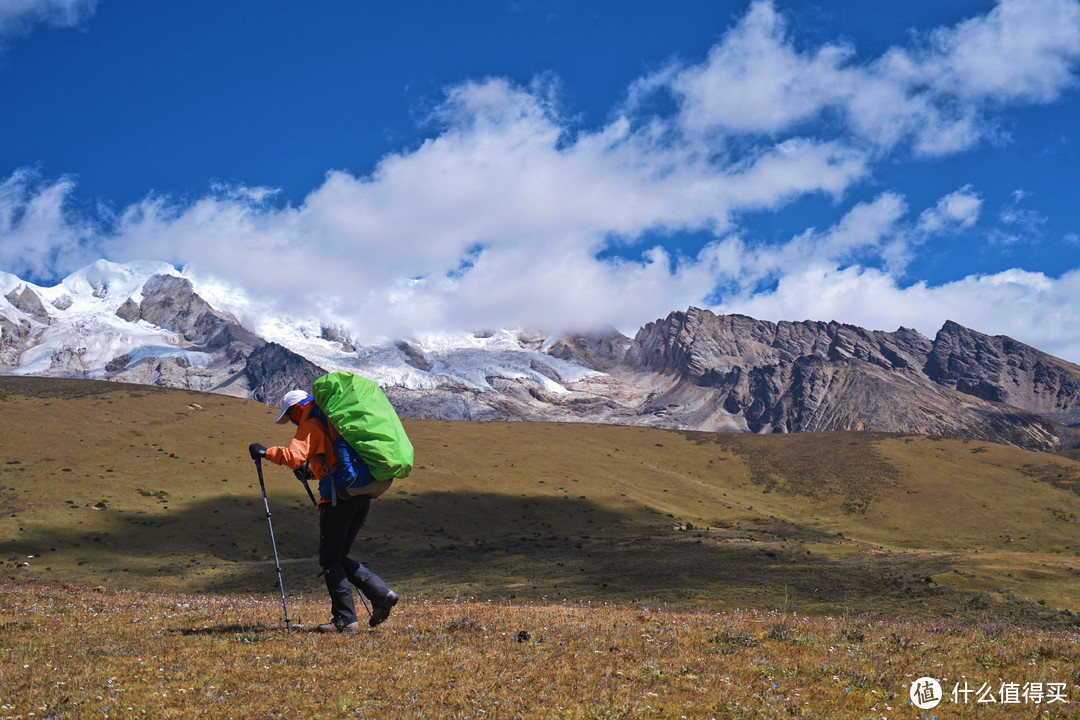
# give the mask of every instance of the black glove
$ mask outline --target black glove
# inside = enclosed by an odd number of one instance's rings
[[[249,446],[249,451],[252,459],[257,460],[265,457],[267,448],[261,444],[257,443],[254,443]]]
[[[306,461],[300,468],[293,471],[295,476],[299,481],[304,482],[310,480],[313,476],[309,465]]]

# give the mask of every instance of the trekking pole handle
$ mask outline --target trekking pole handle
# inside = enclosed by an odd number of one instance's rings
[[[306,479],[302,479],[301,482],[305,488],[309,497],[312,501],[314,506],[318,508],[318,502],[315,497]]]

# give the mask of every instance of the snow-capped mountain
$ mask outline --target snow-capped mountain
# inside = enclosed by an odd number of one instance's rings
[[[692,308],[645,325],[632,339],[613,330],[588,334],[550,335],[513,330],[432,334],[362,345],[344,329],[317,319],[284,317],[261,306],[243,293],[156,262],[120,264],[100,261],[73,274],[54,287],[42,287],[0,272],[0,374],[80,377],[160,385],[243,396],[274,405],[290,388],[307,388],[323,372],[349,369],[379,382],[402,416],[458,420],[536,420],[633,424],[685,430],[748,432],[796,432],[858,429],[972,437],[1042,450],[1080,447],[1080,367],[1005,337],[990,337],[948,321],[932,340],[913,330],[873,331],[834,322],[768,322]]]
[[[126,354],[134,361],[147,357],[178,357],[196,365],[206,365],[206,354],[186,347],[180,335],[146,323],[126,320],[117,312],[132,298],[139,298],[146,281],[155,274],[175,272],[164,263],[139,263],[116,265],[102,261],[77,271],[55,287],[41,287],[29,284],[8,273],[0,273],[0,321],[3,325],[2,355],[0,360],[9,372],[31,375],[80,374],[86,377],[105,378],[110,361]]]
[[[145,262],[118,264],[101,260],[72,274],[54,287],[39,286],[0,272],[0,372],[7,374],[78,377],[158,384],[242,396],[273,402],[279,389],[292,383],[300,387],[322,371],[350,370],[372,378],[388,389],[433,392],[444,390],[475,397],[494,391],[498,382],[526,382],[551,396],[570,393],[570,386],[601,374],[596,370],[545,352],[545,338],[504,330],[488,333],[444,333],[358,347],[341,331],[314,320],[274,317],[249,320],[247,327],[237,317],[259,318],[257,306],[239,290],[208,283],[205,292],[219,307],[211,306],[188,275],[165,263]],[[462,405],[459,397],[448,416],[469,417],[483,411],[483,403]],[[446,414],[423,402],[434,415]]]

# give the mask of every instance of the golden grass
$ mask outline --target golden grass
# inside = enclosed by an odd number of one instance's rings
[[[996,718],[1080,718],[1080,635],[989,625],[834,618],[748,611],[709,613],[673,611],[663,606],[616,607],[603,604],[558,604],[404,601],[383,626],[352,636],[322,636],[309,629],[323,618],[323,602],[293,598],[289,610],[305,627],[285,633],[280,602],[270,596],[218,597],[0,584],[0,718],[152,717],[157,718],[342,718],[756,718],[760,717],[859,718],[925,717],[908,704],[910,682],[925,675],[939,679],[948,692],[956,682],[992,685],[996,695],[1002,683],[1063,683],[1066,702],[959,706],[947,703],[925,716]]]
[[[315,517],[302,487],[282,468],[264,468],[291,615],[305,629],[286,634],[261,495],[246,445],[287,443],[290,430],[272,424],[276,412],[257,403],[212,395],[103,383],[0,377],[0,718],[52,717],[705,718],[1080,717],[1078,481],[1080,462],[981,442],[862,433],[742,436],[562,424],[405,422],[417,451],[417,469],[376,502],[356,552],[405,597],[385,626],[353,636],[322,636],[307,630],[328,618],[325,590],[317,574]],[[908,685],[924,674],[952,683],[1064,683],[1067,703],[950,705],[919,714],[908,704]]]

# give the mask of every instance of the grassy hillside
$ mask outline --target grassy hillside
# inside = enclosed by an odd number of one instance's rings
[[[503,599],[569,602],[658,603],[710,611],[750,608],[836,616],[878,613],[901,618],[999,619],[1050,626],[1073,625],[1080,610],[1080,461],[972,441],[857,433],[755,436],[688,433],[626,427],[515,423],[495,424],[410,421],[405,423],[416,448],[417,469],[376,501],[359,545],[366,562],[409,599]],[[2,377],[0,389],[0,582],[213,594],[276,593],[268,529],[248,443],[285,444],[291,430],[273,424],[274,408],[228,397],[120,384]],[[284,468],[264,467],[287,592],[294,598],[324,595],[316,558],[316,516],[302,487]]]

